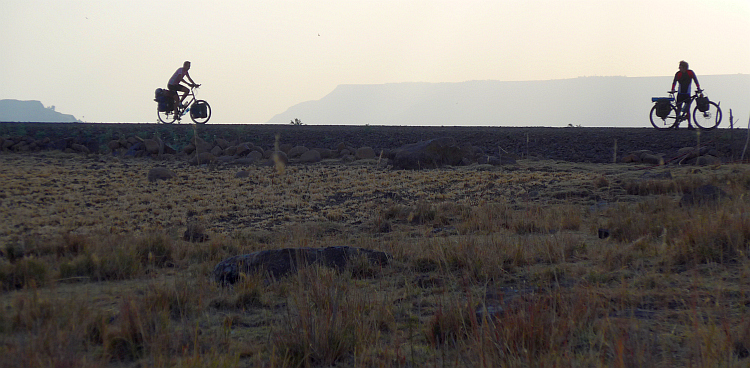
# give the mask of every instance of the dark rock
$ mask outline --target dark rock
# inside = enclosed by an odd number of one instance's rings
[[[111,140],[107,145],[110,150],[113,151],[119,148],[120,148],[120,144],[119,140]]]
[[[147,152],[150,154],[154,155],[158,154],[160,149],[160,145],[158,141],[154,139],[144,139],[143,143]]]
[[[288,164],[288,158],[286,153],[282,151],[274,151],[271,156],[271,158],[274,164],[280,164],[284,165]]]
[[[720,188],[712,185],[702,185],[687,193],[682,196],[679,203],[682,206],[701,205],[713,203],[718,201],[721,199],[728,197],[728,194]]]
[[[213,272],[214,281],[224,284],[226,283],[233,284],[239,279],[241,273],[250,273],[263,272],[272,278],[278,278],[297,271],[301,267],[311,265],[319,265],[342,270],[348,265],[350,260],[362,256],[366,257],[370,264],[383,266],[389,264],[391,256],[384,252],[346,246],[337,246],[322,248],[289,248],[265,250],[248,254],[235,256],[224,260],[217,264]]]
[[[183,239],[186,241],[195,242],[204,242],[209,240],[209,236],[206,234],[204,232],[203,226],[197,223],[193,222],[189,222],[186,230],[183,235]]]
[[[334,157],[334,151],[330,150],[331,149],[319,148],[314,148],[313,150],[317,151],[320,153],[321,159],[326,159]]]
[[[451,137],[444,137],[405,145],[396,150],[393,159],[393,169],[424,169],[437,168],[446,165],[460,165],[469,152],[464,148],[458,146],[455,140]]]
[[[610,232],[608,229],[600,228],[598,230],[598,236],[600,239],[604,239],[610,236]]]
[[[213,142],[218,146],[223,150],[224,150],[230,146],[230,144],[227,140],[220,138],[218,138]]]
[[[285,154],[289,154],[288,153],[293,147],[291,144],[287,143],[279,145],[279,150],[285,153]]]
[[[249,177],[249,172],[244,170],[240,171],[235,174],[235,178],[245,178]]]
[[[313,163],[321,161],[321,157],[320,153],[316,150],[308,150],[299,156],[300,161],[304,163]]]
[[[159,180],[167,180],[172,178],[176,176],[174,172],[173,172],[167,168],[163,167],[155,167],[150,169],[147,176],[149,182],[155,182]]]
[[[196,155],[191,159],[189,163],[193,165],[199,165],[213,163],[216,161],[216,157],[214,155],[209,152],[203,152]]]
[[[287,153],[288,157],[291,158],[297,158],[299,157],[306,152],[310,150],[304,146],[294,146],[294,147],[290,149]]]
[[[670,180],[673,178],[670,171],[662,171],[654,172],[650,171],[646,171],[641,175],[641,179],[652,180]]]
[[[376,155],[375,151],[370,147],[365,146],[360,148],[356,150],[355,155],[355,156],[357,160],[366,159],[373,159],[377,156]]]

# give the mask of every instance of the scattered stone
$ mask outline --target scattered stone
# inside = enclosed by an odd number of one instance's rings
[[[641,162],[653,165],[663,165],[664,163],[664,159],[663,157],[659,155],[649,154],[642,154],[640,158],[640,162]]]
[[[192,165],[200,165],[213,163],[216,161],[216,157],[212,154],[209,152],[203,152],[194,156],[189,162]]]
[[[155,167],[150,169],[147,176],[149,182],[155,182],[159,180],[167,180],[172,178],[176,176],[170,169],[163,167]]]
[[[154,139],[144,139],[143,143],[147,152],[150,154],[154,155],[158,154],[160,149],[160,145],[158,141]]]
[[[233,164],[243,166],[247,166],[251,165],[257,161],[253,156],[248,156],[246,157],[238,158],[234,159]]]
[[[90,151],[89,148],[84,145],[80,144],[72,144],[71,147],[73,150],[78,152],[87,154],[91,152]],[[28,147],[28,145],[27,144],[24,148]]]
[[[304,146],[296,146],[292,148],[287,152],[287,156],[290,158],[297,158],[299,157],[306,152],[310,150]]]
[[[245,170],[241,170],[235,174],[235,178],[245,178],[249,177],[249,172]]]
[[[610,232],[608,229],[600,228],[598,230],[598,236],[600,239],[604,239],[610,236]]]
[[[393,169],[428,169],[441,167],[445,165],[458,165],[462,164],[464,158],[473,153],[465,147],[459,147],[456,142],[452,137],[443,137],[405,145],[394,151],[393,164]]]
[[[679,202],[680,206],[703,205],[717,202],[722,199],[728,197],[728,194],[720,188],[713,185],[702,185],[683,195]]]
[[[357,160],[366,159],[373,159],[377,157],[377,156],[374,150],[370,147],[365,146],[360,148],[356,150],[355,157]]]
[[[322,158],[321,157],[320,153],[316,150],[308,150],[299,156],[300,161],[304,163],[313,163],[320,162]]]
[[[651,171],[646,171],[641,175],[641,179],[650,180],[670,180],[673,178],[670,171],[666,170],[664,171],[659,171],[655,172]]]
[[[224,150],[230,146],[230,144],[227,140],[220,138],[218,138],[214,140],[214,143],[219,146],[222,150]]]
[[[209,240],[209,236],[203,231],[205,231],[202,225],[196,222],[188,222],[187,228],[183,235],[183,239],[186,241],[195,242],[204,242]]]
[[[272,162],[275,164],[287,165],[288,163],[288,157],[286,153],[282,151],[274,151],[271,156]]]
[[[252,273],[263,272],[272,278],[278,278],[297,271],[301,267],[312,265],[319,265],[342,270],[348,265],[350,260],[360,257],[365,257],[371,265],[385,266],[390,262],[391,256],[384,252],[346,246],[336,246],[323,248],[289,248],[265,250],[248,254],[231,257],[219,262],[214,269],[213,276],[215,281],[224,284],[232,284],[236,282],[242,273]]]
[[[263,153],[255,150],[252,150],[247,156],[248,158],[252,158],[254,162],[255,161],[259,161],[263,159],[264,158]]]
[[[243,143],[236,147],[234,155],[239,156],[245,156],[249,154],[252,150],[249,144],[245,143]]]
[[[321,157],[321,159],[328,159],[334,157],[334,151],[330,149],[320,148],[315,148],[312,150],[318,151]]]

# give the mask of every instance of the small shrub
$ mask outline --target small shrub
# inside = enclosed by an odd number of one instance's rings
[[[428,341],[434,346],[438,346],[446,344],[455,345],[459,339],[463,339],[467,337],[469,332],[473,330],[476,326],[476,317],[472,318],[473,311],[466,305],[453,305],[445,309],[441,308],[432,316],[427,324],[425,334]]]
[[[39,260],[29,257],[25,257],[15,263],[0,265],[0,289],[5,290],[11,290],[20,289],[26,287],[39,287],[46,284],[48,273],[47,265]]]
[[[152,233],[138,240],[135,247],[136,256],[143,265],[152,265],[158,267],[162,267],[171,265],[173,261],[172,254],[172,250],[173,246],[170,239],[165,236],[165,235]]]

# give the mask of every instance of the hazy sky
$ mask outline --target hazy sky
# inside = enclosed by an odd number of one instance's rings
[[[0,9],[0,99],[35,100],[86,121],[156,122],[153,89],[163,86],[184,60],[192,61],[191,76],[202,85],[197,95],[209,101],[213,110],[212,123],[263,123],[296,103],[320,99],[341,84],[374,84],[404,82],[458,82],[472,80],[523,81],[573,78],[581,76],[664,76],[666,89],[681,59],[687,60],[698,75],[750,73],[750,0],[549,0],[489,1],[467,0],[339,0],[293,1],[215,0],[211,1],[103,0],[1,0]]]

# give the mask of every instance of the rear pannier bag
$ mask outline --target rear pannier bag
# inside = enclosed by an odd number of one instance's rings
[[[656,106],[656,114],[658,117],[663,119],[667,117],[670,113],[672,109],[670,103],[667,101],[659,101]]]
[[[699,96],[696,100],[697,107],[700,112],[704,112],[708,111],[710,106],[708,97],[703,96]]]
[[[652,97],[652,102],[656,102],[656,110],[655,112],[658,117],[663,119],[667,117],[671,111],[671,107],[670,102],[675,100],[673,97]]]
[[[206,104],[202,102],[195,102],[191,108],[191,116],[192,118],[203,119],[207,117],[208,113]]]
[[[158,105],[158,111],[163,112],[170,111],[174,109],[174,101],[171,94],[169,90],[166,90],[158,87],[155,91],[155,97],[154,101],[156,101]]]

